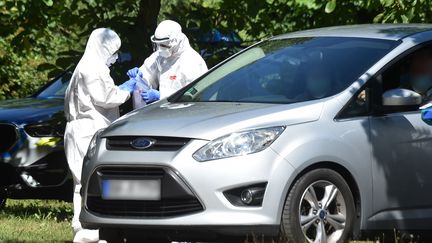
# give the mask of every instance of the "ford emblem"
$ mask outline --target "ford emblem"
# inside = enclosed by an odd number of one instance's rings
[[[153,143],[157,142],[153,139],[145,138],[137,138],[133,140],[132,140],[130,144],[134,149],[144,150],[145,149],[149,148],[155,144]]]

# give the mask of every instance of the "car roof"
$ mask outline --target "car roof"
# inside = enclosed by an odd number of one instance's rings
[[[320,36],[343,37],[373,38],[377,39],[400,40],[408,36],[421,32],[432,30],[432,24],[363,24],[359,25],[349,25],[328,27],[299,31],[285,34],[274,37],[273,39],[280,39],[298,37],[315,37]]]

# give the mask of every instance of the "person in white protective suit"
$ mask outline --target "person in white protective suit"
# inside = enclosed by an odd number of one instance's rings
[[[188,38],[182,32],[182,28],[177,22],[170,20],[164,20],[157,27],[154,34],[151,38],[155,51],[146,59],[141,67],[137,67],[130,69],[127,73],[130,78],[134,78],[138,75],[147,82],[150,89],[145,90],[140,94],[147,104],[169,96],[185,86],[200,76],[208,70],[205,62],[201,56],[190,46]]]
[[[120,86],[116,86],[111,78],[109,66],[115,63],[121,43],[119,36],[112,30],[104,28],[100,28],[93,31],[88,40],[84,54],[75,69],[65,95],[65,114],[67,122],[64,138],[66,157],[73,176],[74,184],[74,197],[73,195],[74,214],[72,222],[72,227],[74,231],[74,242],[96,242],[99,238],[99,234],[98,230],[94,230],[82,229],[79,219],[81,207],[81,198],[80,194],[81,184],[81,175],[83,160],[92,137],[99,129],[105,128],[113,121],[119,117],[119,111],[118,106],[124,103],[129,97],[134,88],[136,80],[132,79],[127,81]]]

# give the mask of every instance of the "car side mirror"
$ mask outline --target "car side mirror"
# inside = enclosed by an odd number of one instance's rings
[[[392,89],[385,92],[382,96],[382,100],[383,106],[390,107],[399,107],[403,106],[407,107],[409,106],[413,107],[414,106],[418,106],[422,103],[422,99],[421,95],[411,90],[399,88],[395,89]]]

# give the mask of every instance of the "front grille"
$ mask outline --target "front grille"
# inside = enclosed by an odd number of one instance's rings
[[[0,132],[1,136],[0,145],[0,153],[6,152],[10,150],[16,143],[18,139],[18,132],[16,126],[15,126],[11,124],[0,124]]]
[[[198,199],[183,181],[178,174],[168,168],[158,167],[133,167],[129,166],[115,167],[111,166],[109,167],[102,167],[96,170],[91,176],[88,184],[86,206],[92,212],[104,216],[110,216],[115,217],[119,216],[130,217],[159,218],[180,216],[199,212],[204,210],[204,208]],[[101,188],[102,180],[107,179],[114,179],[154,179],[156,178],[161,180],[161,200],[157,201],[143,200],[106,200],[101,197]]]
[[[189,138],[167,137],[152,137],[130,136],[115,136],[113,137],[107,137],[106,146],[107,150],[128,150],[126,151],[135,150],[140,150],[135,148],[131,144],[135,139],[142,138],[150,139],[154,141],[154,144],[150,147],[145,149],[145,151],[175,151],[179,150],[191,140]]]
[[[133,168],[127,167],[103,167],[98,170],[99,175],[108,177],[111,176],[120,176],[133,177],[137,176],[150,177],[163,177],[165,174],[165,170],[161,168],[157,167],[147,167],[141,168],[131,167]]]
[[[92,196],[87,198],[87,205],[90,210],[96,213],[103,215],[115,216],[142,217],[154,218],[178,216],[198,212],[204,210],[198,200],[194,198],[190,199],[164,200],[158,201],[154,201],[110,200],[104,200],[100,197]]]

